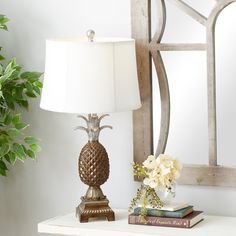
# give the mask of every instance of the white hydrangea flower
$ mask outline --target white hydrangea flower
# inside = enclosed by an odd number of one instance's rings
[[[157,165],[155,156],[152,155],[148,156],[148,158],[143,162],[143,166],[148,169],[154,169]]]
[[[144,180],[143,183],[148,186],[152,188],[159,188],[159,190],[165,190],[171,188],[171,186],[172,182],[173,182],[180,177],[180,172],[182,168],[182,166],[178,160],[168,155],[161,154],[156,159],[155,156],[149,156],[146,161],[143,162],[143,166],[147,169],[147,176]]]
[[[145,178],[143,182],[144,184],[150,186],[151,188],[155,188],[158,187],[157,182],[149,178]]]

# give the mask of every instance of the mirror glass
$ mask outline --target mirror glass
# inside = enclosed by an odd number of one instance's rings
[[[208,164],[208,130],[207,107],[207,82],[206,51],[166,51],[161,53],[165,66],[169,84],[171,104],[171,115],[169,136],[167,142],[166,153],[176,157],[180,159],[182,163],[189,164]],[[233,154],[233,140],[227,129],[231,129],[231,135],[236,131],[230,128],[236,118],[236,105],[232,113],[232,103],[234,94],[233,91],[236,86],[236,80],[231,79],[236,65],[234,58],[236,47],[231,52],[233,45],[236,40],[229,36],[233,29],[226,24],[236,25],[232,23],[232,14],[222,12],[217,22],[217,47],[216,58],[222,58],[217,61],[217,102],[220,102],[217,107],[218,123],[218,153],[220,157],[224,157],[226,153],[224,149],[228,146],[232,147],[227,150],[227,155]],[[191,18],[166,0],[167,18],[165,31],[161,43],[206,43],[206,28],[202,25]],[[156,149],[159,137],[160,121],[160,97],[157,76],[153,65],[153,123],[154,149]],[[186,0],[184,1],[207,17],[215,5],[215,1],[195,0]],[[160,0],[152,0],[152,35],[155,34],[158,21],[158,11]],[[218,158],[221,164],[227,164],[223,158]],[[230,117],[226,114],[234,113],[235,115]],[[225,123],[227,117],[230,122]],[[224,72],[228,70],[229,76]],[[227,15],[227,19],[224,19],[224,15]],[[227,44],[227,50],[223,45]],[[227,96],[223,95],[227,92]],[[232,6],[227,7],[232,9]],[[235,8],[232,12],[235,12]]]
[[[217,137],[218,141],[217,145],[218,149],[218,164],[228,166],[236,166],[235,150],[236,142],[236,73],[236,26],[236,3],[232,3],[222,11],[218,18],[216,25],[216,62],[217,106],[217,119],[218,133]]]

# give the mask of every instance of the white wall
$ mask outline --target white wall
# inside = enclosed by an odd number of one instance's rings
[[[43,150],[36,163],[28,159],[24,165],[18,162],[7,178],[0,178],[0,236],[37,236],[37,222],[59,214],[73,211],[79,202],[80,196],[85,193],[86,187],[80,182],[77,172],[77,159],[79,151],[86,141],[86,134],[72,130],[80,122],[75,116],[49,112],[40,110],[38,106],[38,100],[31,103],[30,113],[25,113],[25,119],[31,123],[30,133],[41,138]],[[130,0],[124,0],[20,0],[6,0],[0,2],[0,10],[11,19],[9,26],[10,32],[1,33],[0,43],[4,48],[4,53],[9,57],[16,56],[19,63],[25,65],[25,69],[44,71],[44,57],[45,39],[51,37],[62,36],[83,35],[89,27],[95,29],[98,35],[130,37]],[[131,113],[119,113],[103,121],[114,126],[114,130],[102,132],[101,140],[110,155],[111,173],[109,181],[103,187],[104,191],[110,200],[113,207],[126,208],[135,191],[138,184],[133,182],[130,164],[132,160],[132,118]],[[236,206],[234,202],[236,195],[236,189],[187,186],[178,186],[177,199],[181,201],[186,201],[194,204],[197,208],[202,209],[211,214],[236,215]]]

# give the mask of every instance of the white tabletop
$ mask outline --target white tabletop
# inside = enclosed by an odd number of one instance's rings
[[[80,223],[73,213],[53,218],[38,224],[38,232],[43,233],[61,235],[88,236],[147,236],[151,235],[160,236],[236,236],[236,217],[209,216],[204,216],[204,220],[192,228],[188,229],[173,228],[152,226],[131,225],[126,222],[128,222],[127,217],[128,213],[124,210],[115,210],[116,216],[116,221],[110,222],[104,220],[94,221],[87,223]]]

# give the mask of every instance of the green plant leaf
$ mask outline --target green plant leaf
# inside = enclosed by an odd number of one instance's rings
[[[28,125],[30,124],[21,123],[17,123],[15,126],[16,129],[21,130],[25,129],[30,126]]]
[[[11,151],[9,152],[7,152],[9,153],[5,155],[5,159],[12,165],[14,165],[17,159],[17,157],[15,153]]]
[[[28,144],[36,144],[39,140],[32,136],[28,136],[24,138],[24,141]]]
[[[4,15],[0,14],[0,24],[4,24],[8,22],[10,20]]]
[[[9,141],[4,133],[1,135],[0,136],[0,146],[4,144],[10,143],[9,142]]]
[[[18,101],[20,105],[26,109],[28,109],[29,105],[27,100],[20,100]]]
[[[14,143],[13,146],[13,150],[15,154],[16,154],[18,159],[22,161],[24,161],[26,157],[26,155],[24,151],[24,148],[22,147],[23,146],[17,143]]]
[[[26,82],[25,86],[27,90],[29,93],[33,93],[33,87],[31,83],[30,82]]]
[[[4,124],[7,125],[9,125],[12,121],[12,117],[10,113],[8,113],[5,118],[4,120]]]
[[[12,138],[14,139],[15,138],[20,136],[21,135],[23,134],[17,129],[15,128],[11,128],[7,130],[7,134]]]
[[[1,145],[0,148],[0,157],[1,157],[8,153],[10,148],[10,145],[7,143],[5,143]]]
[[[31,159],[35,160],[36,159],[36,155],[35,152],[29,149],[26,151],[26,153]]]
[[[36,96],[34,92],[29,92],[28,90],[25,94],[29,97],[32,98],[36,98],[37,96],[37,94]]]
[[[21,114],[17,114],[13,117],[12,122],[14,125],[15,125],[21,121]]]
[[[4,56],[0,55],[0,61],[4,60],[6,58]]]
[[[39,95],[41,94],[41,91],[39,87],[35,86],[33,86],[33,90]]]
[[[43,87],[43,85],[41,81],[37,81],[33,83],[38,87],[41,88]]]
[[[5,163],[1,160],[0,161],[0,175],[5,176],[6,176],[6,173],[8,169]]]
[[[40,152],[41,151],[41,147],[37,144],[31,144],[30,147],[32,151],[36,152]]]
[[[29,82],[34,82],[38,80],[41,76],[43,73],[37,72],[25,72],[21,74],[21,78],[24,79],[31,81]]]
[[[15,70],[11,75],[11,80],[17,80],[19,78],[19,74],[20,72],[16,67]]]
[[[7,174],[7,171],[3,169],[0,167],[0,175],[5,176],[6,178]]]
[[[23,87],[16,87],[15,90],[15,96],[14,97],[19,100],[23,100],[24,99],[23,96]]]
[[[6,25],[0,25],[0,28],[7,31],[8,29]]]
[[[4,68],[2,64],[0,64],[0,75],[2,75],[4,71]]]
[[[7,30],[8,30],[7,25],[6,27],[6,23],[10,20],[4,15],[0,15],[0,29]]]
[[[5,101],[9,109],[10,108],[12,110],[16,109],[15,108],[14,101],[14,97],[13,99],[12,95],[7,92],[5,93],[4,91],[4,95]]]
[[[12,70],[16,65],[16,60],[17,59],[13,58],[10,60],[9,61],[5,70],[6,73],[11,72],[9,71],[13,71]]]
[[[0,78],[2,83],[3,83],[8,80],[15,71],[16,70],[15,67],[16,65],[15,58],[14,58],[10,60],[7,65],[6,69],[5,69],[3,74]]]

